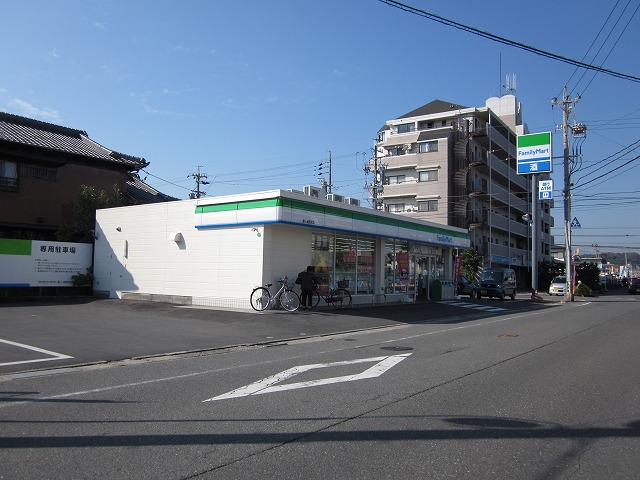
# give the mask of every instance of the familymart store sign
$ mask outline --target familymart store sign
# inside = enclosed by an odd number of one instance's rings
[[[526,174],[549,173],[553,171],[552,164],[552,141],[550,132],[522,135],[517,136],[517,174]]]

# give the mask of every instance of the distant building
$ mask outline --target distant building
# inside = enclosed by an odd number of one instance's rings
[[[6,113],[0,111],[0,238],[19,238],[52,239],[59,226],[73,222],[73,204],[83,184],[112,194],[114,185],[124,194],[127,202],[133,204],[175,200],[154,190],[140,179],[136,172],[150,164],[145,159],[116,152],[101,145],[89,138],[87,132]]]
[[[411,217],[463,228],[470,231],[471,245],[484,257],[484,266],[510,266],[524,270],[530,266],[530,228],[523,216],[531,211],[531,178],[516,173],[516,155],[517,135],[528,133],[522,121],[521,105],[513,94],[498,98],[489,98],[484,107],[466,107],[450,102],[435,100],[395,119],[387,121],[378,132],[375,157],[372,161],[378,184],[372,190],[374,208]],[[549,203],[545,202],[541,205],[539,230],[541,241],[539,260],[552,260],[550,248],[554,241],[550,231],[554,223]],[[539,174],[539,179],[549,178]],[[520,275],[521,284],[525,276]]]

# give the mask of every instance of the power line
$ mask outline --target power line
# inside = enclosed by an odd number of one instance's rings
[[[606,181],[611,179],[602,180],[602,178],[618,170],[623,167],[628,165],[632,162],[639,159],[640,155],[629,160],[623,164],[618,166],[614,168],[609,171],[602,174],[598,177],[585,182],[574,186],[574,188],[582,188],[586,185],[598,180]],[[629,169],[619,173],[623,173],[631,169]],[[631,167],[632,168],[636,167],[635,166]]]
[[[453,27],[488,39],[493,41],[511,46],[548,58],[590,70],[610,75],[614,77],[640,83],[640,78],[585,63],[549,52],[495,35],[445,18],[404,4],[393,0],[378,0],[381,2],[404,11],[435,21],[444,25]]]
[[[620,34],[601,63],[604,64],[618,43],[620,39],[627,29],[631,21],[634,17],[640,7],[640,3],[635,11],[631,15],[627,23]],[[594,62],[595,59],[606,42],[607,41],[628,7],[631,2],[629,1],[626,6],[621,13],[618,19],[612,28],[610,33],[604,41],[601,47],[598,51],[594,57]],[[586,91],[591,84],[595,78],[598,72],[595,72],[584,89],[583,88],[582,95]],[[579,83],[587,72],[585,71],[578,82]]]

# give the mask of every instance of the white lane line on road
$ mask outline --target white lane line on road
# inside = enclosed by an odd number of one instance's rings
[[[452,306],[460,307],[470,309],[491,312],[496,312],[505,311],[508,309],[501,307],[496,307],[476,304],[463,302],[451,301],[442,301],[438,303],[447,305]]]
[[[346,382],[378,377],[407,357],[412,354],[408,353],[399,355],[387,356],[319,364],[296,366],[269,377],[226,393],[203,401],[206,402],[268,393]],[[379,362],[368,369],[358,374],[327,378],[275,386],[274,385],[301,373],[316,369],[372,362]]]
[[[0,363],[0,366],[5,366],[21,364],[41,362],[52,361],[64,359],[69,359],[74,357],[50,351],[36,347],[24,344],[3,339],[0,339],[0,343],[3,343],[17,347],[26,349],[40,353],[51,356],[48,358],[42,358],[27,360],[11,362]]]

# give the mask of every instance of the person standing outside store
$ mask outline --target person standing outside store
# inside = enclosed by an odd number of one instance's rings
[[[312,306],[313,293],[318,282],[317,278],[314,272],[315,268],[312,266],[307,266],[306,270],[298,274],[296,281],[301,287],[301,309],[311,309],[313,305]]]

